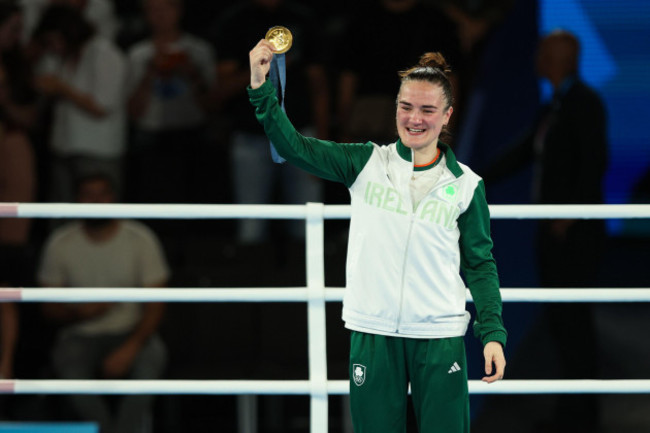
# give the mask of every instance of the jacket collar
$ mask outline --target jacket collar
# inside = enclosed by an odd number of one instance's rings
[[[451,149],[448,145],[438,140],[438,146],[444,154],[447,168],[449,169],[456,178],[460,177],[463,173],[463,171],[456,159],[455,155]],[[412,150],[404,145],[399,138],[396,143],[396,148],[397,152],[402,159],[409,162],[413,162],[412,155]]]

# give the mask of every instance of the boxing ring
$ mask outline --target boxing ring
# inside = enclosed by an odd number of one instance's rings
[[[324,250],[324,220],[329,219],[350,219],[350,206],[309,203],[305,205],[192,205],[0,203],[0,217],[27,218],[108,218],[161,219],[234,219],[241,218],[302,219],[306,221],[306,287],[262,288],[194,288],[190,287],[153,289],[131,288],[18,288],[0,289],[0,302],[109,302],[118,301],[143,302],[303,302],[307,308],[309,376],[307,380],[49,380],[0,380],[0,394],[120,394],[287,395],[306,395],[310,397],[310,433],[324,433],[328,432],[328,396],[349,394],[348,380],[327,380],[325,302],[342,302],[344,288],[325,287]],[[613,394],[650,394],[650,380],[510,380],[506,379],[489,385],[479,380],[469,380],[469,394],[541,394],[574,393]],[[650,205],[491,205],[490,210],[492,219],[535,219],[558,218],[585,219],[609,219],[650,218]],[[650,288],[549,289],[502,288],[503,302],[650,302]],[[469,291],[466,299],[471,302]]]

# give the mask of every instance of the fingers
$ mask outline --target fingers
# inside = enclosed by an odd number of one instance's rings
[[[503,379],[504,375],[505,367],[505,360],[494,359],[494,365],[496,366],[496,370],[494,374],[490,375],[492,373],[492,369],[486,371],[487,376],[486,376],[481,379],[485,382],[490,383]]]
[[[491,357],[485,356],[485,361],[484,370],[487,376],[492,374],[493,356],[489,356]]]
[[[484,350],[485,362],[485,370],[486,376],[481,379],[485,382],[490,383],[500,380],[504,377],[506,362],[501,344],[495,342],[491,342],[486,345]]]
[[[253,89],[257,88],[265,82],[265,78],[270,69],[270,64],[273,57],[273,46],[266,40],[262,39],[257,44],[250,52],[249,55],[251,74],[251,80],[250,84]]]
[[[251,64],[256,65],[263,65],[271,62],[273,56],[273,52],[274,48],[272,44],[265,39],[261,39],[253,49],[251,50],[250,55]]]

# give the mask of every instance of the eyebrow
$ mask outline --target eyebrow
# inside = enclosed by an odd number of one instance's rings
[[[398,104],[409,106],[409,107],[413,107],[413,104],[410,103],[399,99]],[[421,108],[437,109],[438,108],[434,105],[422,105]]]

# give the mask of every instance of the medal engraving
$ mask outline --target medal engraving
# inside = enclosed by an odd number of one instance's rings
[[[271,43],[275,48],[274,52],[277,54],[281,54],[287,52],[291,48],[292,44],[293,37],[290,31],[286,27],[280,26],[275,26],[268,30],[265,39]]]

